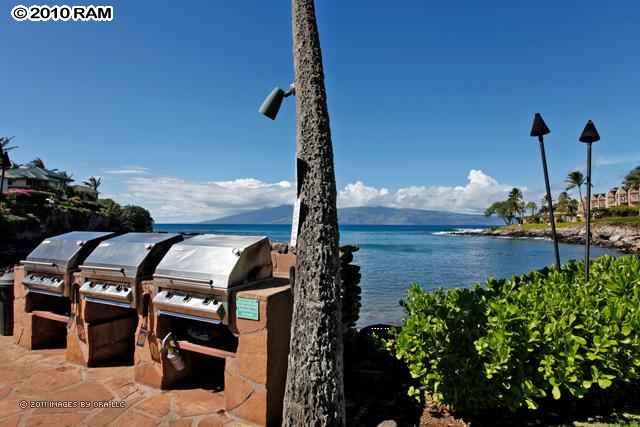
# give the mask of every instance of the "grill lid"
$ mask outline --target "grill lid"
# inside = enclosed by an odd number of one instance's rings
[[[77,267],[96,245],[105,240],[115,235],[115,233],[109,232],[93,232],[75,231],[45,239],[30,253],[24,263],[28,265],[31,261],[34,265],[43,265],[56,266],[66,270]]]
[[[203,287],[229,288],[243,283],[247,281],[252,281],[271,276],[272,272],[269,238],[262,236],[239,236],[206,234],[193,237],[173,246],[157,267],[154,278],[184,281]]]
[[[126,276],[134,278],[146,270],[152,270],[154,265],[170,245],[181,240],[181,235],[168,233],[128,233],[102,243],[94,250],[81,267],[83,269],[90,269],[94,267],[99,270],[107,270],[122,271]]]

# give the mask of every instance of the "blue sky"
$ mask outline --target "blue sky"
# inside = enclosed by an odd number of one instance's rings
[[[547,144],[553,187],[560,190],[566,173],[584,164],[585,147],[576,140],[588,118],[594,120],[603,139],[594,146],[594,182],[598,191],[617,184],[628,170],[640,164],[640,55],[640,3],[633,1],[525,1],[457,2],[317,1],[341,206],[381,205],[475,212],[499,197],[511,186],[526,187],[528,197],[539,201],[543,185],[537,142],[528,136],[533,113],[540,111],[551,129]],[[8,12],[17,2],[0,1],[0,34],[5,62],[0,69],[0,135],[15,136],[15,160],[22,163],[41,156],[48,167],[70,170],[78,180],[94,174],[103,176],[103,194],[125,203],[137,203],[149,208],[157,221],[176,222],[202,220],[257,207],[288,202],[293,196],[294,102],[286,102],[275,123],[256,113],[261,100],[276,85],[286,87],[292,80],[290,1],[244,1],[238,2],[113,1],[115,20],[110,23],[42,23],[14,22]]]

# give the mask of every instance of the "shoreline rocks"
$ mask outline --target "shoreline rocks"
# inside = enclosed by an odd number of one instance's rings
[[[604,247],[618,250],[625,253],[640,254],[640,227],[624,225],[596,224],[592,225],[592,245],[597,246]],[[538,239],[552,239],[551,228],[534,228],[526,229],[521,226],[511,226],[492,229],[454,232],[450,234],[465,236],[481,236]],[[559,241],[563,243],[574,244],[584,244],[586,233],[584,224],[577,224],[566,227],[562,227],[557,229]]]

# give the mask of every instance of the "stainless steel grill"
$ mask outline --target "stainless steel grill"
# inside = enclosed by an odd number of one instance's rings
[[[23,283],[27,288],[28,292],[32,292],[62,297],[63,296],[69,297],[71,291],[72,275],[89,254],[95,249],[97,245],[115,235],[114,233],[106,232],[80,232],[76,231],[53,237],[44,240],[28,255],[27,259],[21,262],[24,266],[25,271]]]
[[[213,323],[228,323],[228,303],[230,290],[236,290],[272,276],[272,267],[269,241],[266,237],[256,236],[200,235],[186,240],[173,246],[157,267],[153,283],[157,291],[153,301],[154,308],[160,314],[185,318]]]
[[[131,308],[137,307],[140,293],[139,286],[142,280],[150,278],[156,265],[173,244],[182,240],[181,235],[162,233],[129,233],[101,243],[97,247],[80,267],[84,276],[85,280],[80,289],[80,294],[86,301]]]

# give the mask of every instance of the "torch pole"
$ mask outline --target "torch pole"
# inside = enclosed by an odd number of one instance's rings
[[[588,283],[589,279],[590,259],[591,230],[591,190],[592,182],[591,184],[592,160],[592,143],[587,143],[587,176],[586,215],[586,231],[585,254],[585,279]]]
[[[550,218],[555,255],[556,265],[559,270],[561,265],[560,259],[557,234],[553,206],[553,200],[551,194],[546,156],[543,136],[539,134],[538,138],[540,145],[541,156],[543,165],[543,169],[547,196],[548,207]]]

